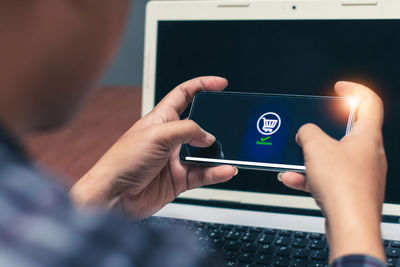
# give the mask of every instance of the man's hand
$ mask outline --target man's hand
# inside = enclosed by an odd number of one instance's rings
[[[215,77],[201,77],[183,83],[173,90],[155,107],[153,111],[137,122],[122,136],[96,164],[71,190],[71,196],[76,203],[83,205],[107,206],[111,208],[121,207],[126,214],[135,219],[143,218],[151,215],[186,190],[212,184],[226,181],[237,173],[237,169],[231,166],[205,167],[184,165],[180,162],[178,156],[181,144],[190,144],[194,146],[205,147],[209,146],[215,141],[215,137],[201,129],[197,124],[190,120],[180,120],[179,116],[185,109],[199,90],[223,90],[227,84],[226,79]]]
[[[387,165],[384,151],[381,131],[383,120],[383,105],[381,99],[369,89],[361,85],[347,82],[338,82],[334,87],[339,96],[353,96],[358,102],[358,109],[355,124],[350,133],[339,141],[331,138],[315,125],[311,124],[304,125],[300,128],[296,137],[297,143],[302,147],[306,166],[306,176],[293,172],[281,173],[278,177],[284,184],[292,188],[311,192],[326,218],[326,229],[331,251],[330,261],[347,254],[368,254],[385,261],[380,232],[380,223],[384,194]]]

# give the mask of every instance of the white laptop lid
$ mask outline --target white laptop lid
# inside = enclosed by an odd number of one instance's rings
[[[384,136],[389,165],[386,199],[383,214],[400,216],[400,181],[396,178],[400,171],[398,154],[400,147],[397,118],[400,118],[400,110],[395,103],[400,100],[400,78],[398,78],[400,57],[400,6],[399,0],[309,1],[225,1],[154,1],[147,4],[146,17],[142,115],[147,114],[166,93],[181,82],[200,75],[218,75],[228,78],[229,84],[227,90],[236,91],[330,95],[335,81],[345,79],[362,82],[374,88],[385,101],[385,115]],[[240,170],[239,175],[229,182],[215,186],[185,192],[179,198],[195,200],[213,200],[250,205],[319,210],[314,201],[308,194],[288,189],[276,180],[276,173],[245,170]]]

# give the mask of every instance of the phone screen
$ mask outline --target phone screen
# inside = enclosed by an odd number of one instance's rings
[[[190,111],[189,118],[197,123],[204,129],[216,137],[216,142],[209,147],[205,148],[194,147],[186,144],[182,146],[180,153],[180,160],[201,165],[214,165],[229,164],[244,168],[270,170],[286,170],[305,171],[304,161],[302,151],[295,141],[296,133],[301,126],[307,123],[313,123],[317,125],[331,137],[339,140],[349,132],[353,122],[355,103],[351,98],[315,96],[258,94],[231,92],[200,92],[195,97]]]

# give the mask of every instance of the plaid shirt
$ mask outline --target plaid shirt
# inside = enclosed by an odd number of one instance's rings
[[[46,179],[43,174],[36,170],[24,155],[16,142],[5,133],[0,124],[0,266],[15,267],[71,267],[87,266],[94,267],[125,267],[129,266],[160,267],[198,267],[211,265],[196,246],[194,241],[188,235],[175,228],[165,227],[152,228],[134,225],[116,216],[100,214],[90,211],[80,211],[74,208],[69,199],[66,189],[59,184],[54,179]],[[366,266],[376,267],[385,265],[379,261],[366,256],[350,256],[335,261],[334,266]]]
[[[188,235],[170,227],[148,227],[134,225],[116,216],[100,214],[85,210],[85,212],[75,209],[69,200],[67,190],[53,179],[46,179],[43,174],[36,170],[23,154],[16,143],[0,128],[0,266],[15,267],[37,267],[41,266],[52,267],[77,267],[82,266],[103,267],[152,266],[162,267],[193,266],[209,266],[204,260],[205,258]]]
[[[363,255],[347,255],[349,256],[345,256],[338,259],[333,262],[332,267],[346,267],[350,266],[355,267],[382,267],[386,266],[386,264],[379,260],[375,258],[369,256]]]

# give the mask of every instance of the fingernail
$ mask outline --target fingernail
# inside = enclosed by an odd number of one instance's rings
[[[295,138],[295,142],[298,143],[298,133],[296,133]]]
[[[348,84],[350,82],[346,81],[340,80],[342,81],[337,81],[336,84],[340,85],[344,84]]]
[[[235,170],[235,172],[233,176],[236,176],[237,175],[239,171],[237,167],[233,167]]]
[[[216,137],[211,134],[207,132],[206,134],[206,138],[209,143],[212,144],[215,142],[216,138]]]
[[[279,172],[281,173],[278,173],[277,178],[279,182],[282,182],[282,178],[281,178],[284,173],[283,172]]]

